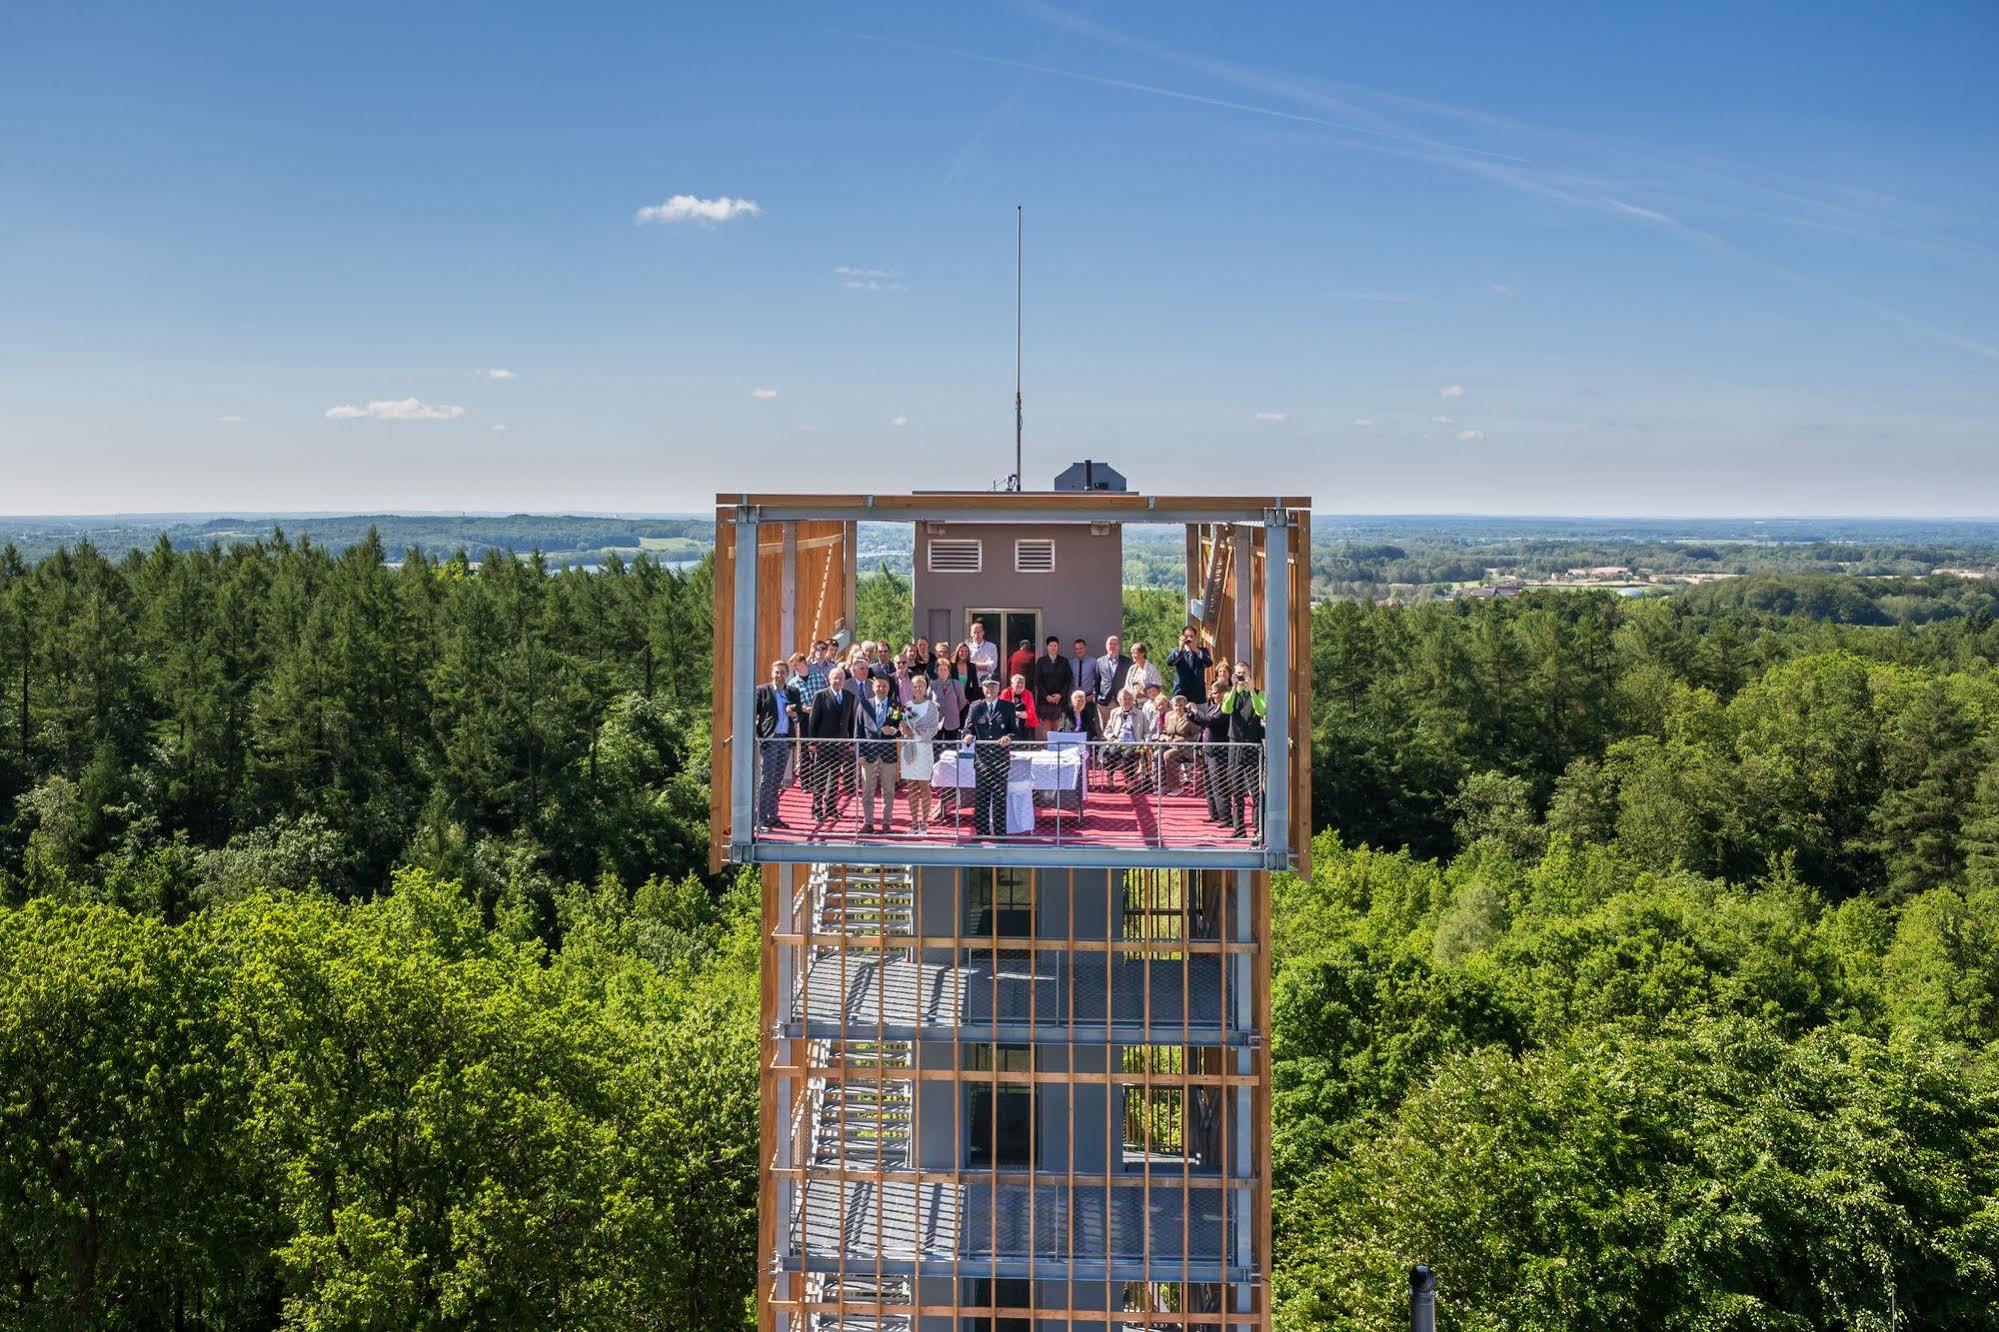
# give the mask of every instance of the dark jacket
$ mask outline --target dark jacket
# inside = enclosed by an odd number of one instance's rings
[[[1099,710],[1093,701],[1086,701],[1080,716],[1075,713],[1069,704],[1065,703],[1062,715],[1062,725],[1056,729],[1083,734],[1088,741],[1101,741],[1103,737]]]
[[[771,738],[776,732],[780,699],[776,687],[767,684],[757,687],[755,698],[755,734],[760,739]],[[782,705],[789,710],[787,736],[797,736],[802,732],[804,713],[797,690],[787,685],[782,689]]]
[[[1228,739],[1229,719],[1216,700],[1190,707],[1189,711],[1201,733],[1201,740],[1208,742],[1223,742]]]
[[[1221,705],[1229,723],[1228,740],[1240,743],[1260,743],[1265,739],[1266,731],[1264,717],[1266,703],[1263,691],[1254,691],[1247,688],[1233,688],[1223,697]]]
[[[858,702],[851,692],[828,689],[820,693],[815,699],[806,722],[806,735],[818,739],[846,739],[856,735]]]
[[[963,731],[965,736],[977,741],[996,741],[1003,737],[1018,737],[1020,730],[1018,713],[1011,703],[1003,699],[987,700],[982,697],[968,710]]]
[[[1045,654],[1035,659],[1029,679],[1031,692],[1035,699],[1038,711],[1045,716],[1052,714],[1058,705],[1047,702],[1050,695],[1057,695],[1059,704],[1066,707],[1070,693],[1076,688],[1069,660],[1059,657],[1051,661]]]
[[[897,757],[896,739],[900,736],[899,722],[900,700],[893,690],[879,701],[872,694],[859,706],[855,721],[856,732],[864,741],[859,747],[861,762],[894,763]],[[892,730],[896,732],[895,737],[886,734]],[[877,718],[878,707],[883,715]],[[872,739],[881,743],[866,743]]]
[[[1186,696],[1191,703],[1205,703],[1208,696],[1205,673],[1213,667],[1213,655],[1197,643],[1193,649],[1178,647],[1167,657],[1167,665],[1174,671],[1174,692]]]
[[[1105,660],[1100,654],[1086,658],[1082,680],[1077,686],[1092,695],[1100,704],[1109,705],[1114,704],[1118,694],[1125,686],[1132,664],[1130,656],[1120,655],[1107,670]]]

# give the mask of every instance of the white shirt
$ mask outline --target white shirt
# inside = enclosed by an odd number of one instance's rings
[[[981,681],[997,672],[999,654],[998,645],[990,640],[971,642],[970,653],[977,677]]]

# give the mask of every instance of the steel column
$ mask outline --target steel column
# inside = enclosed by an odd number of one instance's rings
[[[736,508],[734,552],[734,640],[732,661],[731,815],[732,858],[743,860],[753,839],[756,792],[754,788],[756,748],[754,725],[757,644],[758,552],[758,517],[753,507],[745,505]]]
[[[1291,585],[1289,563],[1289,534],[1283,510],[1272,510],[1266,525],[1264,582],[1264,621],[1265,639],[1262,672],[1267,702],[1264,812],[1259,829],[1272,867],[1288,867],[1290,847],[1290,709]]]
[[[798,650],[796,621],[798,540],[796,523],[782,523],[781,527],[782,539],[781,571],[780,636],[778,655],[788,659],[792,652]]]
[[[1261,663],[1262,655],[1252,642],[1253,550],[1252,535],[1248,526],[1238,524],[1232,528],[1233,551],[1231,566],[1234,585],[1233,603],[1235,619],[1233,630],[1233,656],[1236,663],[1244,662]]]

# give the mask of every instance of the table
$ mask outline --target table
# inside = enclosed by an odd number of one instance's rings
[[[1033,832],[1035,817],[1034,796],[1036,792],[1073,793],[1079,809],[1086,765],[1081,748],[1047,750],[1016,749],[1009,753],[1006,813],[1008,835]],[[975,763],[970,753],[953,749],[944,751],[935,762],[932,778],[933,787],[948,787],[966,791],[976,785]]]
[[[1080,750],[1063,748],[1052,750],[1014,750],[1009,756],[1009,783],[1025,780],[1034,792],[1058,792],[1079,789],[1083,778],[1086,760]],[[970,754],[957,749],[947,749],[937,758],[932,775],[932,787],[972,788],[975,784],[974,764]]]

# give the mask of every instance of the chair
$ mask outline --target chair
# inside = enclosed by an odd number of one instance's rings
[[[1030,778],[1010,778],[1007,783],[1006,818],[1006,829],[1009,834],[1032,833],[1035,825],[1035,813],[1032,782]]]
[[[1047,737],[1047,746],[1050,752],[1073,748],[1080,760],[1078,767],[1078,779],[1074,788],[1056,791],[1053,805],[1058,811],[1081,812],[1083,793],[1087,788],[1087,773],[1090,753],[1087,736],[1080,732],[1050,732]]]

